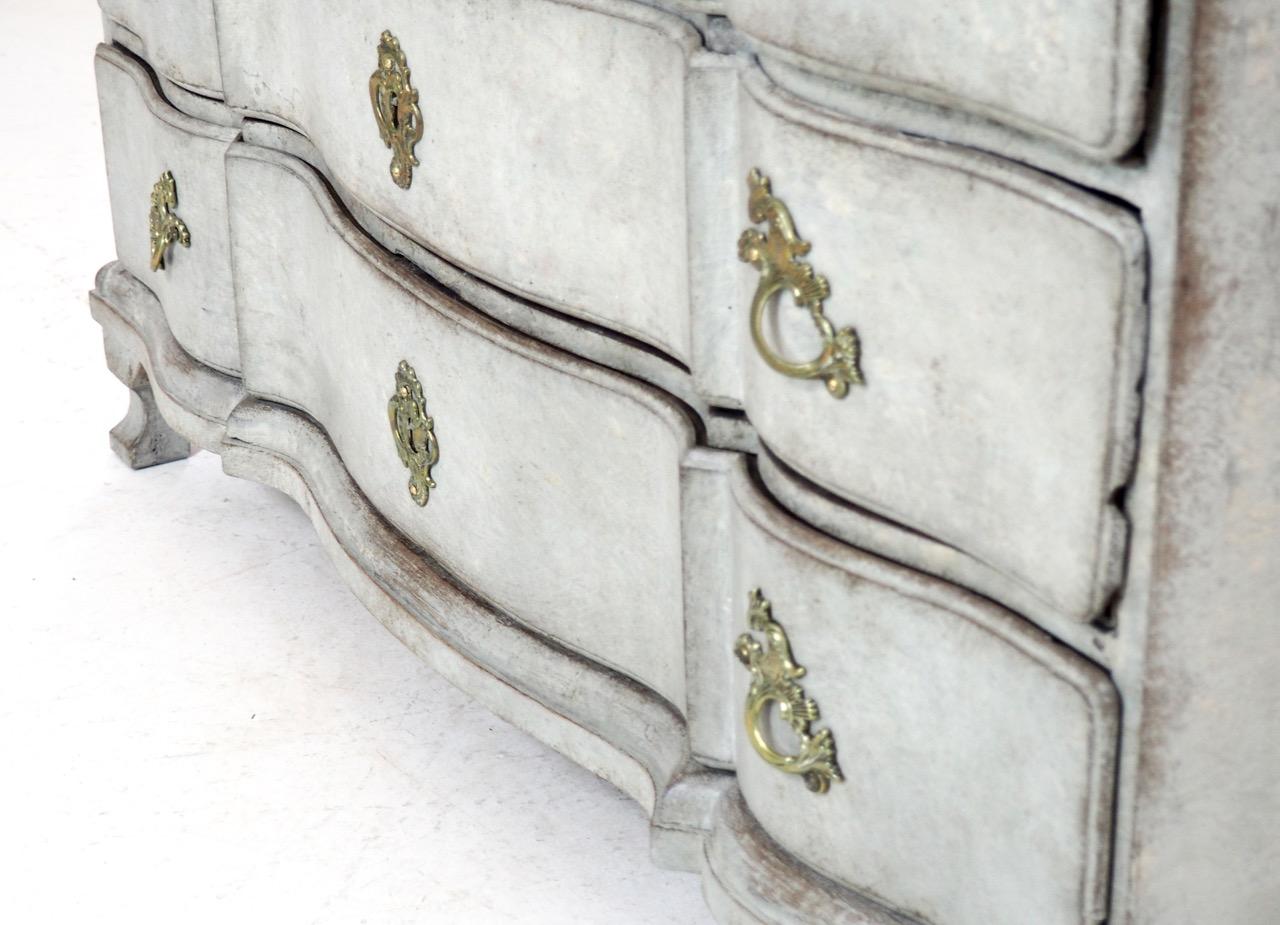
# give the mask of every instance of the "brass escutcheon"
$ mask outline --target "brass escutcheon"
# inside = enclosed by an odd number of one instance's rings
[[[819,719],[820,713],[817,705],[795,681],[806,674],[806,669],[794,662],[786,632],[771,616],[771,605],[758,588],[750,591],[748,615],[751,629],[764,634],[767,648],[748,632],[739,636],[734,651],[739,660],[751,670],[752,677],[745,708],[745,723],[749,739],[755,750],[767,763],[787,773],[801,775],[808,789],[816,793],[827,793],[832,780],[844,780],[836,760],[834,739],[830,728],[811,732],[811,723]],[[789,755],[777,751],[769,741],[764,729],[767,709],[773,703],[777,704],[779,714],[797,736],[800,746],[796,754]]]
[[[185,247],[190,247],[190,234],[186,225],[174,212],[177,206],[176,182],[171,171],[165,171],[153,186],[150,198],[149,225],[150,241],[150,267],[152,271],[165,270],[165,255],[169,246],[175,242]]]
[[[395,391],[388,404],[388,416],[398,454],[403,465],[409,469],[408,492],[418,506],[427,505],[430,491],[437,486],[431,475],[431,468],[439,461],[439,446],[435,435],[433,418],[427,415],[423,389],[415,371],[406,360],[399,363],[395,376]]]
[[[393,181],[404,190],[411,186],[414,167],[420,164],[414,153],[415,146],[422,139],[424,130],[421,110],[418,105],[418,91],[412,86],[410,70],[398,39],[389,31],[383,31],[377,48],[378,66],[369,81],[369,91],[374,114],[382,141],[392,152],[390,171]]]
[[[752,223],[768,222],[769,229],[766,233],[754,228],[746,229],[739,238],[739,258],[755,266],[760,274],[751,309],[751,332],[758,351],[769,366],[784,375],[797,378],[822,378],[830,395],[836,398],[846,397],[850,384],[865,384],[860,365],[860,340],[852,326],[836,330],[824,314],[823,303],[830,293],[829,280],[816,274],[812,266],[797,259],[810,252],[811,244],[800,238],[787,206],[771,194],[770,179],[753,167],[748,176],[749,189],[748,212]],[[808,309],[823,341],[823,350],[814,360],[803,362],[788,360],[775,351],[766,340],[762,324],[766,308],[783,289],[789,289],[797,306]]]

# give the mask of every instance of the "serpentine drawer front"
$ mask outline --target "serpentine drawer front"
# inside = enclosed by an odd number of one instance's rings
[[[767,52],[872,89],[903,94],[937,104],[961,108],[1061,142],[1095,156],[1114,157],[1126,153],[1143,127],[1149,0],[1086,0],[1068,4],[1017,0],[951,0],[943,5],[931,0],[901,0],[889,4],[865,0],[797,0],[791,4],[762,0],[725,0],[729,16]]]
[[[185,88],[209,97],[220,98],[222,85],[214,13],[214,0],[99,0],[104,18],[122,26],[137,37],[142,47],[136,50],[145,54],[148,62],[159,74]]]
[[[1112,491],[1127,479],[1133,454],[1144,321],[1143,236],[1130,214],[1003,161],[860,128],[814,112],[752,74],[744,81],[740,131],[743,162],[766,175],[811,250],[802,258],[830,284],[824,310],[833,327],[857,330],[860,377],[846,397],[834,401],[820,383],[780,375],[754,347],[746,347],[744,407],[766,445],[797,471],[834,492],[978,557],[1035,590],[1047,603],[1075,620],[1091,620],[1118,583],[1125,528],[1112,503]],[[820,342],[811,317],[784,290],[766,328],[770,348],[796,358],[814,355]],[[768,229],[748,214],[752,188],[744,169],[739,193],[742,228]],[[761,274],[744,264],[739,303],[751,305]]]
[[[820,794],[760,758],[743,717],[752,672],[733,667],[733,709],[739,717],[735,766],[746,803],[768,833],[790,852],[827,875],[930,922],[965,925],[1034,921],[1038,925],[1085,925],[1102,919],[1105,906],[1119,712],[1116,694],[1105,673],[987,601],[843,546],[777,512],[742,473],[733,476],[734,630],[748,633],[769,649],[764,632],[750,625],[750,590],[758,586],[804,675],[797,681],[820,714],[808,731],[830,736],[841,776]],[[769,737],[782,752],[796,750],[794,733],[777,721]]]
[[[323,28],[303,29],[296,24],[313,16],[310,0],[222,0],[218,20],[228,103],[294,125],[315,143],[338,185],[404,231],[455,264],[518,294],[642,340],[683,361],[689,354],[688,286],[684,174],[684,80],[688,58],[699,45],[696,33],[680,20],[637,4],[608,3],[567,5],[549,0],[497,0],[488,4],[403,0],[348,6],[326,17]],[[401,189],[388,174],[390,158],[371,110],[368,85],[384,29],[396,37],[417,91],[423,129],[410,187]]]
[[[387,519],[471,587],[541,631],[645,683],[676,705],[684,702],[678,483],[680,459],[694,434],[675,404],[614,374],[508,333],[395,264],[346,219],[312,170],[294,158],[239,144],[228,159],[228,183],[246,387],[253,393],[305,410],[325,428],[356,483]],[[388,423],[388,408],[402,360],[417,374],[439,451],[425,505],[408,491],[410,476]]]
[[[91,300],[111,370],[132,393],[111,445],[134,468],[216,451],[226,472],[279,488],[302,505],[343,578],[382,624],[469,695],[635,797],[649,817],[655,861],[699,873],[713,915],[738,925],[1275,925],[1280,847],[1262,805],[1277,805],[1273,709],[1280,692],[1276,509],[1275,201],[1280,200],[1280,41],[1265,0],[954,0],[271,0],[101,0],[107,42],[95,59],[118,259],[101,270]]]
[[[117,252],[125,267],[149,286],[161,300],[176,340],[194,357],[225,372],[240,369],[228,240],[223,155],[237,131],[194,119],[177,111],[158,94],[145,67],[120,50],[100,45],[95,61]],[[154,270],[150,231],[153,190],[166,172],[172,179],[177,202],[173,210],[186,228],[187,245],[175,241],[164,249],[164,266]]]

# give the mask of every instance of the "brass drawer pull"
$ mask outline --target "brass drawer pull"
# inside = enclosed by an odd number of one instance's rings
[[[378,67],[370,77],[369,90],[375,117],[383,144],[392,150],[390,173],[394,182],[403,189],[408,189],[412,183],[413,168],[420,164],[414,153],[415,146],[422,139],[424,130],[421,110],[418,105],[418,91],[412,86],[410,70],[398,39],[389,31],[383,31],[378,46]]]
[[[737,640],[734,651],[739,660],[751,670],[752,677],[745,708],[745,723],[749,738],[757,753],[769,764],[787,773],[802,775],[808,789],[816,793],[827,793],[832,780],[844,780],[836,760],[834,739],[830,729],[811,731],[811,723],[819,719],[820,713],[817,705],[795,681],[806,674],[806,669],[794,662],[786,632],[771,616],[771,605],[758,588],[750,591],[748,616],[751,629],[765,635],[767,650],[751,633],[743,633]],[[777,703],[780,716],[788,723],[800,742],[798,753],[789,755],[778,752],[769,742],[764,729],[767,708],[772,701]]]
[[[403,465],[409,469],[408,492],[417,505],[424,506],[428,503],[430,491],[437,486],[431,475],[431,469],[439,461],[439,446],[435,435],[433,418],[427,415],[423,390],[415,370],[403,359],[399,364],[395,375],[396,389],[388,404],[388,416],[398,454]]]
[[[751,331],[757,349],[768,365],[784,375],[797,378],[822,378],[831,396],[842,399],[848,392],[849,384],[864,384],[860,363],[860,341],[852,326],[836,330],[824,314],[823,303],[831,291],[826,277],[816,275],[812,266],[797,259],[809,252],[811,245],[799,237],[787,206],[771,193],[770,180],[754,167],[748,177],[749,188],[748,213],[752,223],[768,222],[769,229],[766,233],[754,228],[746,229],[739,238],[739,259],[754,265],[760,275],[751,310]],[[823,340],[823,351],[810,362],[795,362],[782,357],[767,343],[763,328],[765,310],[774,297],[789,288],[797,306],[808,309]]]
[[[165,270],[165,255],[170,245],[174,243],[190,248],[190,233],[185,223],[174,212],[177,206],[176,182],[171,171],[165,171],[153,186],[150,198],[149,224],[150,242],[150,267],[152,271]]]

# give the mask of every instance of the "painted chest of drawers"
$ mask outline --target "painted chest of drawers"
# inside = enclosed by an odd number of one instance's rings
[[[325,0],[102,0],[107,38],[95,57],[118,259],[101,270],[91,301],[111,365],[134,399],[112,442],[134,467],[215,451],[227,472],[278,487],[306,509],[337,567],[376,617],[436,669],[499,713],[628,792],[650,813],[655,861],[701,871],[708,903],[723,922],[1068,925],[1280,922],[1280,229],[1280,12],[1262,0],[896,3],[740,0]]]

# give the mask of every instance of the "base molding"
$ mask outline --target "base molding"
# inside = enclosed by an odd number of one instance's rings
[[[705,767],[690,756],[686,722],[673,705],[639,683],[564,647],[493,605],[394,529],[369,503],[347,472],[323,428],[304,412],[248,394],[241,380],[196,361],[174,340],[157,297],[115,262],[101,269],[89,298],[94,319],[102,326],[108,366],[133,392],[130,413],[112,434],[126,463],[135,467],[186,458],[192,446],[219,454],[225,473],[271,486],[292,498],[310,518],[321,544],[347,584],[380,623],[438,673],[498,715],[614,785],[641,804],[650,816],[651,856],[659,866],[702,873],[704,893],[718,918],[725,922],[782,925],[816,921],[857,925],[910,925],[806,869],[765,836],[741,800],[732,772]]]

